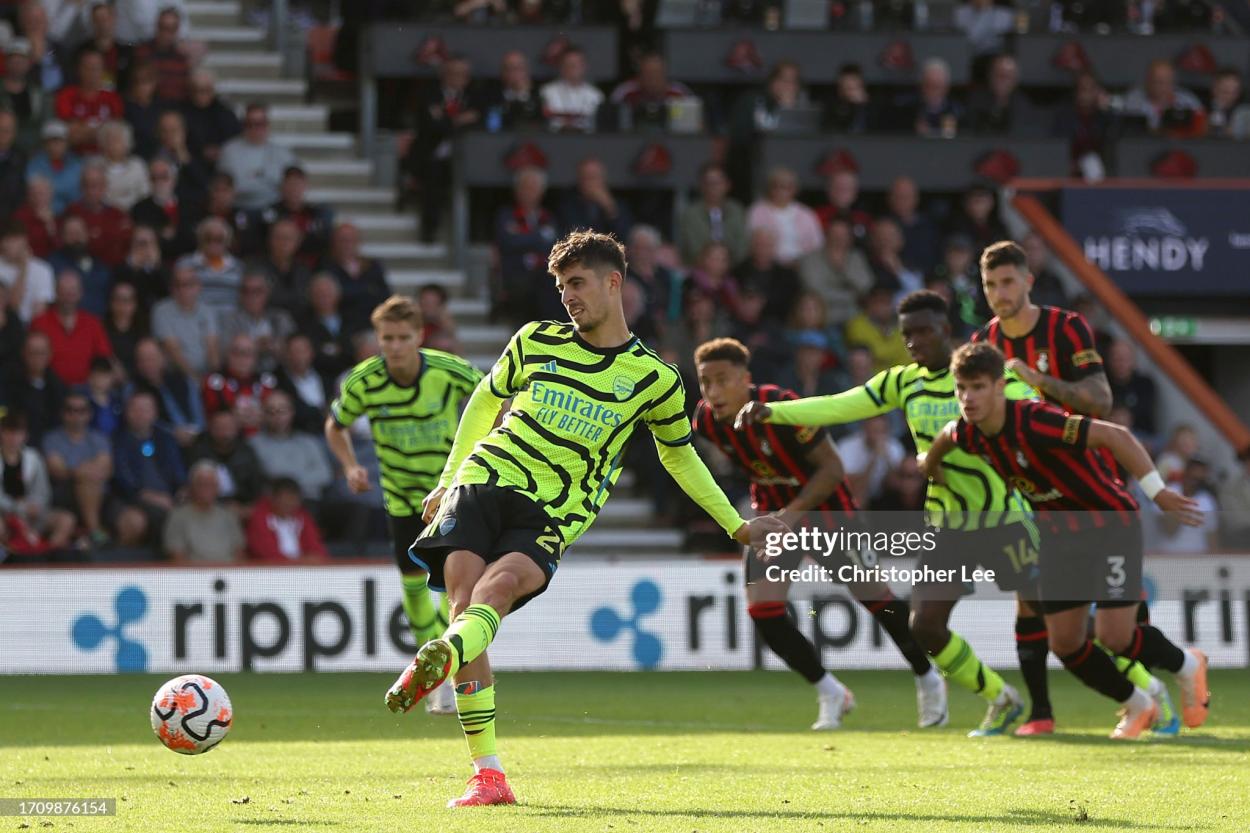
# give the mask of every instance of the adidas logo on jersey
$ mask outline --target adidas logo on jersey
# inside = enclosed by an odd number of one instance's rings
[[[542,370],[549,373],[554,373],[558,372],[558,366],[556,360],[552,360],[542,366]]]

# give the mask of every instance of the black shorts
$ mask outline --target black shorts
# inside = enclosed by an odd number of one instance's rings
[[[429,586],[436,591],[445,592],[444,568],[446,559],[453,551],[468,550],[490,564],[513,552],[518,552],[530,558],[544,573],[545,581],[538,590],[518,599],[510,609],[515,611],[546,590],[559,564],[565,546],[552,520],[538,503],[515,491],[499,487],[473,484],[454,487],[444,495],[437,514],[407,551],[411,561],[429,572]]]
[[[935,548],[922,556],[918,566],[941,570],[954,570],[956,575],[964,575],[964,568],[969,573],[978,567],[993,571],[995,584],[1003,591],[1019,593],[1027,598],[1037,598],[1040,575],[1039,555],[1040,539],[1037,527],[1030,522],[1006,524],[968,531],[943,528],[934,530]],[[973,592],[974,588],[968,586],[965,592]]]
[[[1109,517],[1106,525],[1100,528],[1087,528],[1074,532],[1051,527],[1043,527],[1041,559],[1041,587],[1043,612],[1053,613],[1096,603],[1101,609],[1137,605],[1142,597],[1143,539],[1139,520],[1134,516],[1126,522],[1118,517]]]
[[[409,548],[422,534],[426,526],[419,514],[400,517],[393,516],[387,513],[387,525],[397,566],[401,573],[408,574],[413,573],[421,569],[409,556]]]

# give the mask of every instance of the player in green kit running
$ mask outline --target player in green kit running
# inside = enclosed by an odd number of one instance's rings
[[[467,399],[483,374],[455,355],[420,347],[421,314],[413,300],[396,294],[378,306],[370,316],[382,353],[359,363],[344,379],[338,396],[332,404],[325,428],[327,443],[344,470],[349,487],[356,494],[370,489],[367,472],[357,461],[347,432],[350,425],[361,416],[367,416],[380,466],[381,489],[395,556],[401,573],[404,609],[417,647],[441,633],[448,624],[446,593],[436,608],[428,588],[428,573],[408,558],[408,547],[422,532],[421,502],[436,486],[454,438],[461,404]],[[426,710],[438,714],[456,714],[454,699],[449,694],[429,699]]]
[[[547,264],[571,322],[542,321],[527,323],[516,333],[486,379],[477,386],[464,413],[438,487],[425,500],[426,529],[410,548],[410,557],[429,572],[431,586],[449,592],[454,619],[444,635],[425,644],[385,696],[391,711],[407,710],[453,677],[457,706],[475,768],[467,792],[449,807],[515,803],[496,753],[494,685],[486,650],[500,627],[501,619],[542,593],[553,578],[563,553],[593,522],[618,478],[620,454],[639,423],[652,432],[661,462],[685,492],[741,544],[764,546],[767,535],[787,532],[786,524],[770,515],[744,522],[695,451],[679,373],[631,334],[624,318],[621,292],[626,270],[624,247],[610,235],[578,230],[554,244]],[[507,399],[513,402],[496,428],[495,419]]]
[[[816,426],[851,422],[902,409],[918,451],[924,453],[942,428],[959,414],[954,378],[949,369],[952,348],[946,302],[934,292],[921,290],[905,296],[899,306],[899,325],[914,363],[885,369],[860,387],[837,394],[788,402],[748,403],[739,414],[737,422]],[[974,455],[961,453],[946,460],[946,485],[930,484],[926,497],[927,521],[938,528],[937,549],[925,555],[925,563],[935,569],[957,569],[962,564],[992,568],[999,587],[1015,592],[1019,598],[1037,600],[1037,535],[1026,503],[1001,480],[990,465]],[[981,662],[965,639],[948,629],[949,618],[961,594],[962,584],[917,585],[911,599],[913,633],[948,679],[988,700],[987,715],[971,736],[1001,735],[1023,711],[1019,694],[996,672]],[[1038,678],[1025,677],[1035,709],[1050,710],[1045,673]],[[1016,381],[1008,391],[1016,398],[1031,398],[1032,390]],[[1044,669],[1046,645],[1023,644],[1023,649],[1040,651]]]

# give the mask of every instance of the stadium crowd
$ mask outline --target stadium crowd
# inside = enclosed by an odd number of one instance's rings
[[[361,254],[361,232],[307,199],[308,175],[298,158],[271,138],[267,107],[222,100],[176,1],[23,0],[0,5],[0,196],[0,550],[12,561],[154,555],[176,562],[323,559],[329,550],[355,554],[385,535],[378,491],[353,496],[339,478],[320,429],[340,378],[356,362],[377,352],[368,313],[391,293],[384,265]],[[1217,74],[1207,101],[1178,86],[1170,62],[1157,60],[1140,87],[1112,97],[1087,73],[1078,74],[1069,99],[1049,108],[1018,90],[1014,58],[1002,50],[1001,7],[977,1],[960,17],[984,71],[966,96],[951,92],[948,66],[924,61],[915,91],[869,91],[857,66],[845,66],[827,98],[803,87],[801,67],[783,61],[732,103],[705,101],[705,127],[724,136],[725,154],[704,164],[688,205],[677,219],[608,177],[600,160],[585,158],[568,193],[549,193],[542,166],[519,164],[511,198],[498,205],[493,225],[495,317],[515,324],[534,316],[565,318],[546,276],[546,255],[557,236],[580,226],[613,232],[628,244],[627,314],[634,331],[682,369],[694,405],[693,350],[705,339],[732,334],[752,349],[754,376],[808,395],[837,392],[909,358],[895,323],[894,301],[907,291],[928,286],[950,300],[952,330],[964,338],[988,318],[975,265],[982,247],[1005,236],[992,185],[977,181],[960,195],[926,195],[903,174],[882,194],[862,194],[854,163],[831,165],[824,193],[801,194],[794,170],[753,171],[741,152],[760,133],[785,127],[784,111],[818,105],[821,129],[838,132],[910,131],[922,136],[1048,133],[1070,137],[1074,171],[1092,174],[1112,138],[1129,122],[1166,135],[1248,137],[1250,117],[1236,72]],[[637,130],[667,127],[672,101],[701,95],[669,75],[653,43],[655,3],[626,0],[607,17],[622,28],[624,80],[601,88],[586,81],[586,57],[573,47],[559,57],[557,79],[536,86],[523,53],[504,52],[497,84],[477,84],[466,60],[450,54],[409,111],[417,135],[404,162],[404,188],[419,191],[425,236],[432,237],[448,194],[451,139],[462,129]],[[1116,401],[1115,416],[1160,452],[1164,473],[1215,504],[1192,427],[1159,425],[1153,383],[1135,367],[1133,345],[1108,339],[1103,313],[1086,298],[1068,296],[1040,239],[1026,237],[1038,302],[1081,308],[1099,332]],[[899,422],[879,417],[839,436],[841,452],[860,503],[874,508],[919,509],[925,486]],[[502,15],[521,20],[565,20],[592,4],[487,1],[433,4],[425,13],[476,22]],[[426,346],[459,352],[445,288],[431,284],[419,290]],[[1249,461],[1220,491],[1228,515],[1250,525]],[[767,26],[776,3],[723,3],[734,20]],[[378,477],[366,424],[353,429],[355,454]],[[643,454],[633,463],[648,494],[662,478]],[[1215,544],[1214,528],[1174,545],[1194,552]],[[1182,4],[1155,3],[1161,25]],[[1230,541],[1246,541],[1250,528],[1224,530]]]

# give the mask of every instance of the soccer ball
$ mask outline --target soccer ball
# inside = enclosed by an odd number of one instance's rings
[[[224,739],[231,726],[233,714],[230,700],[222,685],[203,675],[191,674],[177,677],[163,684],[154,696],[151,712],[151,725],[157,736],[166,747],[181,754],[194,755],[209,751]]]

